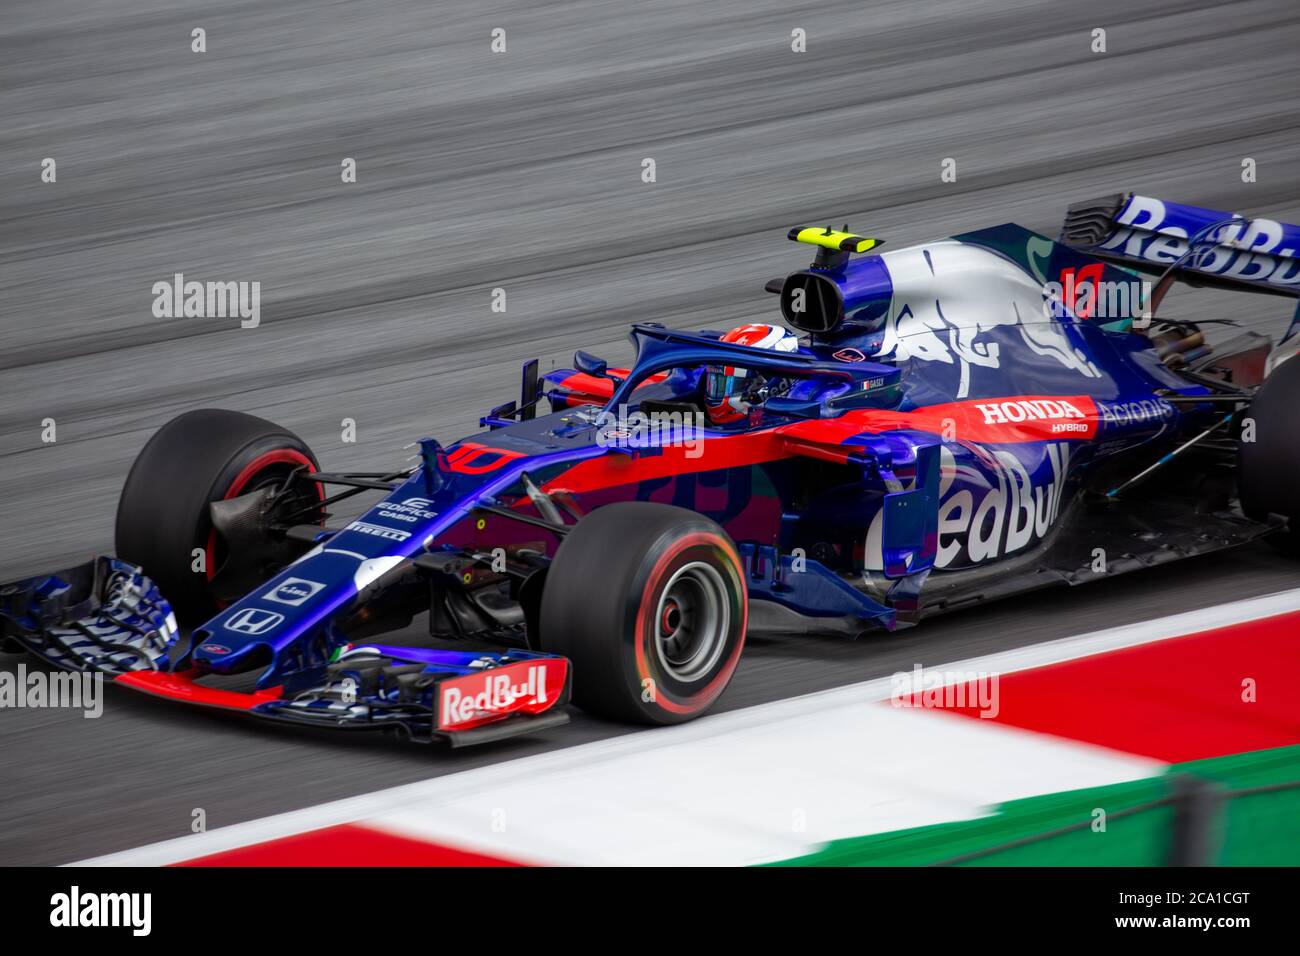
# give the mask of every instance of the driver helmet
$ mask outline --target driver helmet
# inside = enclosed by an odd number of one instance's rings
[[[704,368],[704,397],[709,419],[716,424],[735,421],[748,416],[750,404],[746,399],[763,385],[764,376],[739,366],[711,366]],[[719,341],[779,352],[796,352],[798,348],[798,337],[784,326],[765,324],[746,324],[732,329],[720,337]]]

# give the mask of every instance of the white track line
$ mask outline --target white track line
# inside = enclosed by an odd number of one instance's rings
[[[720,739],[765,727],[769,728],[847,706],[888,700],[899,686],[892,676],[725,713],[676,727],[643,731],[457,773],[302,809],[78,862],[84,866],[166,865],[337,824],[385,818],[430,818],[430,811],[471,801],[488,791],[505,791],[528,786],[541,777],[561,778],[590,771],[592,767],[637,755],[652,759],[661,751],[701,742],[719,743]],[[928,668],[932,671],[1010,673],[1300,610],[1300,588]]]

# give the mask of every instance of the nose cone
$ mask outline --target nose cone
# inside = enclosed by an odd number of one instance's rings
[[[269,663],[278,648],[284,646],[299,630],[288,616],[296,609],[290,604],[306,600],[300,593],[289,594],[300,584],[295,578],[281,582],[270,594],[286,605],[283,611],[250,603],[238,604],[223,611],[194,632],[193,662],[205,670],[218,673],[232,673],[248,669],[256,663]]]
[[[221,614],[206,626],[195,632],[194,663],[204,670],[217,673],[233,673],[249,669],[256,665],[269,663],[275,654],[270,643],[279,632],[285,630],[285,614],[256,607],[237,607]]]
[[[194,650],[192,657],[194,664],[202,671],[220,674],[237,673],[270,663],[273,657],[271,646],[262,641],[248,639],[232,640],[223,635],[219,637],[207,633]]]

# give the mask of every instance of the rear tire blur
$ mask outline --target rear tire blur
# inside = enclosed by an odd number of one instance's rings
[[[1253,441],[1239,441],[1238,464],[1238,489],[1243,510],[1248,516],[1261,520],[1274,513],[1288,518],[1288,531],[1270,536],[1269,540],[1282,551],[1300,557],[1300,357],[1284,361],[1274,369],[1254,396],[1243,420],[1243,427],[1249,421],[1253,430]]]

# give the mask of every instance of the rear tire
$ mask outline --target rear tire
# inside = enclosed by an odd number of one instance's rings
[[[731,540],[715,522],[685,509],[651,502],[625,502],[603,506],[581,520],[565,537],[548,571],[542,593],[539,624],[541,647],[570,658],[574,669],[574,702],[592,714],[639,723],[674,724],[698,717],[713,705],[733,676],[743,648],[747,619],[747,591],[739,557]]]
[[[1288,518],[1288,530],[1272,536],[1268,539],[1286,553],[1300,556],[1300,356],[1285,361],[1274,369],[1255,395],[1246,413],[1246,418],[1253,421],[1253,441],[1239,442],[1238,469],[1238,488],[1243,511],[1250,517],[1263,520],[1271,513]]]
[[[209,503],[242,495],[285,480],[295,468],[318,471],[317,459],[308,446],[291,431],[255,416],[219,409],[201,409],[182,414],[159,429],[139,454],[125,482],[118,506],[115,531],[117,556],[141,566],[171,604],[181,622],[192,625],[208,620],[221,607],[211,590],[211,580],[229,562],[239,562],[245,555],[227,554],[212,525]],[[196,549],[205,552],[204,570],[194,570]],[[302,491],[320,498],[319,485]]]

